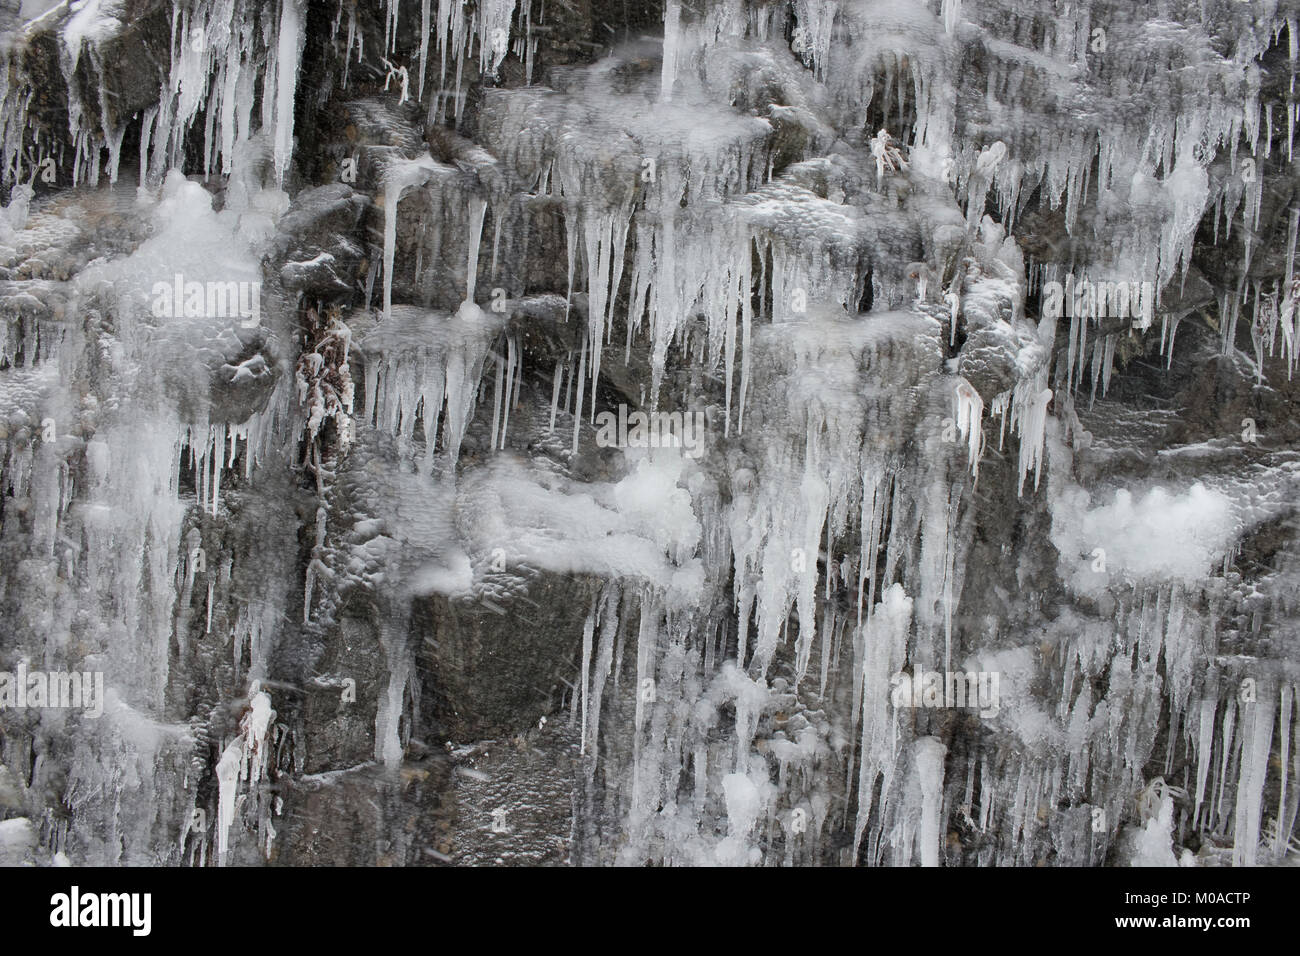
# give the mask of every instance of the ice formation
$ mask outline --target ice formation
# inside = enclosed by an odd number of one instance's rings
[[[705,865],[1252,865],[1295,861],[1300,782],[1295,645],[1298,305],[1294,148],[1299,7],[1289,1],[1031,6],[1006,0],[670,0],[639,7],[446,0],[81,0],[6,17],[0,68],[0,671],[21,660],[105,674],[109,702],[99,723],[55,708],[0,711],[0,784],[19,795],[0,806],[0,862],[258,864],[486,862]],[[931,690],[968,679],[998,699],[964,707]],[[623,434],[633,418],[691,424],[644,442]]]

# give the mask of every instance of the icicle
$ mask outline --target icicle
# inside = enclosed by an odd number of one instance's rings
[[[518,399],[519,377],[522,372],[522,364],[519,359],[517,342],[513,336],[508,336],[507,342],[506,389],[505,402],[501,432],[501,443],[500,447],[503,451],[506,445],[511,409]]]
[[[1253,866],[1257,862],[1263,801],[1270,747],[1273,733],[1275,700],[1271,691],[1261,688],[1257,700],[1244,705],[1247,709],[1241,732],[1241,750],[1235,812],[1233,861],[1236,866]]]
[[[218,866],[225,866],[229,845],[229,833],[234,821],[237,797],[241,784],[247,782],[251,792],[256,789],[265,775],[268,764],[268,740],[277,713],[271,708],[271,699],[255,679],[249,689],[249,709],[240,722],[240,732],[224,750],[216,768],[219,791],[219,812],[217,826]]]
[[[946,34],[953,35],[961,16],[961,0],[942,0],[941,9]]]
[[[577,377],[577,400],[573,410],[574,426],[571,450],[573,454],[577,454],[582,420],[581,409],[586,381],[587,345],[587,340],[584,336]]]
[[[664,34],[660,93],[660,102],[671,102],[672,92],[678,69],[678,58],[681,41],[681,0],[666,0],[664,12]]]
[[[388,665],[389,673],[386,689],[376,708],[375,725],[374,756],[390,770],[399,766],[403,758],[404,748],[400,730],[400,720],[405,701],[405,692],[411,666],[410,652],[407,643],[408,639],[405,626],[389,620],[380,622],[380,641]]]
[[[1212,760],[1213,746],[1213,734],[1217,701],[1213,696],[1207,696],[1199,702],[1199,724],[1196,748],[1197,758],[1197,778],[1195,800],[1192,818],[1194,823],[1199,823],[1201,806],[1204,800]]]
[[[594,606],[584,621],[581,657],[580,691],[581,699],[581,732],[580,755],[585,755],[589,736],[588,709],[590,678],[590,670],[593,638],[596,621],[596,609]]]
[[[500,433],[499,425],[503,402],[503,366],[499,355],[494,355],[494,395],[490,447],[494,449],[499,447],[498,437]]]
[[[906,659],[907,638],[911,622],[913,602],[898,584],[893,584],[882,594],[882,600],[863,628],[859,628],[858,645],[864,662],[861,708],[862,718],[860,770],[857,787],[858,801],[852,854],[855,859],[872,810],[877,778],[883,776],[880,787],[883,802],[891,791],[896,753],[895,720],[891,703],[891,677],[901,671]]]
[[[984,442],[982,428],[983,401],[976,390],[963,377],[954,389],[955,421],[960,434],[968,445],[968,458],[973,477],[978,478],[978,470]]]
[[[1224,714],[1221,744],[1221,760],[1217,779],[1218,785],[1213,811],[1213,819],[1217,822],[1221,820],[1222,799],[1228,775],[1228,767],[1232,754],[1233,737],[1237,708],[1235,699],[1229,698],[1228,707]]]
[[[921,866],[926,867],[938,867],[941,841],[940,819],[946,747],[935,737],[923,737],[915,742],[914,751],[921,796],[921,824],[919,836]]]
[[[471,197],[469,201],[469,209],[468,246],[466,292],[465,300],[470,302],[474,301],[478,267],[479,253],[482,231],[487,205],[485,200],[477,197]]]
[[[211,456],[212,471],[211,492],[212,490],[211,513],[213,517],[217,517],[220,494],[221,475],[225,467],[225,425],[209,426],[210,437],[209,441],[215,454]]]
[[[1019,472],[1018,495],[1023,493],[1024,482],[1029,472],[1035,472],[1035,491],[1039,483],[1045,443],[1047,407],[1053,396],[1053,390],[1040,386],[1044,376],[1040,375],[1022,381],[1015,386],[1011,396],[1011,425],[1019,435]],[[1001,414],[1005,414],[1006,396],[1000,396],[994,407]]]
[[[599,755],[599,727],[605,684],[608,680],[613,662],[615,633],[620,631],[618,615],[619,595],[616,586],[608,586],[601,600],[603,606],[600,612],[600,644],[594,673],[591,678],[590,707],[589,716],[583,716],[587,734],[587,747],[592,759],[588,766],[588,780],[593,779],[596,768],[596,759]]]
[[[422,100],[425,87],[426,71],[430,33],[430,12],[431,0],[421,0],[421,19],[419,57],[419,65],[417,95],[417,99]]]
[[[553,385],[548,430],[548,434],[554,434],[555,424],[560,395],[562,390],[563,374],[563,360],[558,358],[553,375]]]
[[[348,3],[348,12],[347,42],[343,57],[344,65],[344,70],[341,82],[342,89],[347,90],[349,73],[351,62],[351,52],[355,41],[359,45],[360,40],[357,34],[357,11],[355,3]],[[361,62],[361,51],[358,45],[358,61]]]
[[[1289,839],[1293,824],[1295,808],[1288,805],[1288,781],[1294,688],[1291,683],[1283,680],[1280,695],[1280,710],[1278,719],[1280,750],[1279,769],[1280,773],[1278,803],[1275,819],[1275,830],[1272,851],[1272,857],[1275,862],[1282,860],[1287,852]]]

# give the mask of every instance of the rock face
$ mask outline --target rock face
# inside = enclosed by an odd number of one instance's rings
[[[0,4],[0,863],[256,865],[1253,865],[1294,862],[1300,767],[1297,721],[1300,449],[1295,97],[1300,3],[1039,4],[1005,0],[574,3],[419,4],[397,0],[112,0],[80,5]]]

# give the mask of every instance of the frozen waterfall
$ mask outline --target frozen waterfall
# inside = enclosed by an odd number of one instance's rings
[[[732,0],[554,3],[537,0],[25,0],[0,7],[0,865],[192,865],[1253,866],[1300,863],[1300,375],[1298,0],[1034,3],[1023,0]]]

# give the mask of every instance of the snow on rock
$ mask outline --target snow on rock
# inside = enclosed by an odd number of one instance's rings
[[[1178,493],[1156,486],[1137,498],[1127,489],[1116,489],[1111,500],[1092,504],[1093,497],[1084,488],[1071,487],[1052,499],[1052,543],[1060,553],[1062,578],[1081,593],[1093,593],[1108,586],[1117,576],[1134,583],[1165,581],[1197,582],[1209,575],[1236,541],[1241,530],[1228,498],[1198,482]]]
[[[699,560],[691,556],[700,533],[688,489],[679,486],[687,460],[676,449],[663,449],[652,458],[642,458],[621,482],[578,484],[501,457],[484,471],[465,474],[457,514],[462,533],[471,540],[471,554],[480,555],[486,567],[494,550],[501,549],[505,568],[524,567],[561,574],[587,574],[642,583],[668,594],[673,605],[699,597],[702,580]]]
[[[7,867],[29,865],[34,860],[39,841],[39,834],[30,820],[23,816],[0,821],[0,864]]]

